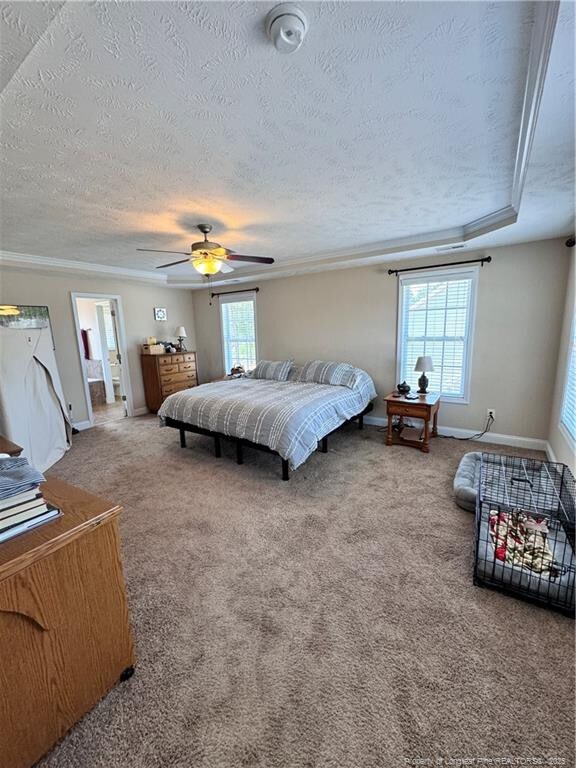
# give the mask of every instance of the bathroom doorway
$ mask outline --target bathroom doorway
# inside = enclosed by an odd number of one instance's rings
[[[133,415],[129,382],[124,345],[125,337],[121,310],[120,297],[97,294],[84,294],[72,293],[72,299],[80,357],[82,366],[87,409],[91,425],[97,426]]]

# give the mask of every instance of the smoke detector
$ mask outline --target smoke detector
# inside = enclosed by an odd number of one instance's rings
[[[292,53],[299,49],[305,37],[308,26],[307,18],[301,9],[293,3],[283,3],[274,7],[268,14],[266,18],[266,30],[277,51],[284,54]]]

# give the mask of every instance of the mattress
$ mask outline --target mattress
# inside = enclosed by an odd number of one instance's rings
[[[266,446],[288,461],[291,468],[296,469],[316,450],[318,441],[346,421],[362,412],[376,395],[372,379],[363,371],[356,388],[290,381],[281,382],[263,379],[242,378],[205,384],[170,395],[161,406],[159,414],[161,425],[168,418],[207,430]]]

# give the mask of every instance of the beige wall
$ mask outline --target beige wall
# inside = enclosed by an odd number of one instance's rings
[[[147,336],[155,336],[162,340],[175,339],[174,332],[178,325],[184,325],[188,333],[187,346],[190,350],[195,348],[194,322],[191,292],[187,290],[169,289],[135,281],[75,276],[62,272],[48,272],[44,274],[28,269],[23,270],[1,267],[0,272],[0,303],[17,304],[48,305],[56,348],[56,354],[66,401],[72,403],[74,422],[81,422],[88,418],[83,387],[82,372],[72,311],[71,292],[95,293],[121,295],[124,314],[129,368],[135,410],[145,407],[144,395],[139,356],[139,346]],[[155,322],[153,312],[155,306],[167,307],[168,322]]]
[[[563,310],[563,302],[570,255],[561,240],[550,240],[482,251],[494,261],[480,270],[472,366],[470,404],[446,404],[441,407],[440,424],[447,426],[478,430],[484,425],[488,406],[497,410],[493,432],[547,440]],[[257,305],[259,353],[260,358],[276,359],[292,357],[299,363],[311,358],[344,360],[364,368],[373,376],[379,396],[392,390],[396,382],[396,345],[397,279],[386,274],[388,264],[259,282]],[[223,373],[218,301],[210,308],[206,291],[194,292],[194,309],[201,382]],[[380,399],[374,415],[382,416],[385,410]],[[442,260],[437,258],[408,264],[432,264]],[[466,251],[465,259],[479,255]]]
[[[550,428],[548,440],[556,460],[564,463],[571,467],[576,475],[576,461],[574,449],[565,434],[560,428],[560,418],[570,346],[570,336],[575,309],[576,277],[576,252],[572,248],[570,260],[570,269],[567,283],[560,348],[556,378],[556,383],[550,421]]]

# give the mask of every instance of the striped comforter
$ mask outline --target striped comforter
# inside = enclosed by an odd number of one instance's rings
[[[244,378],[206,384],[170,395],[164,402],[158,414],[162,425],[167,417],[211,431],[265,445],[287,459],[292,469],[298,468],[316,449],[318,441],[350,418],[361,412],[376,395],[373,382],[368,374],[362,371],[354,390],[348,387],[313,383]]]

